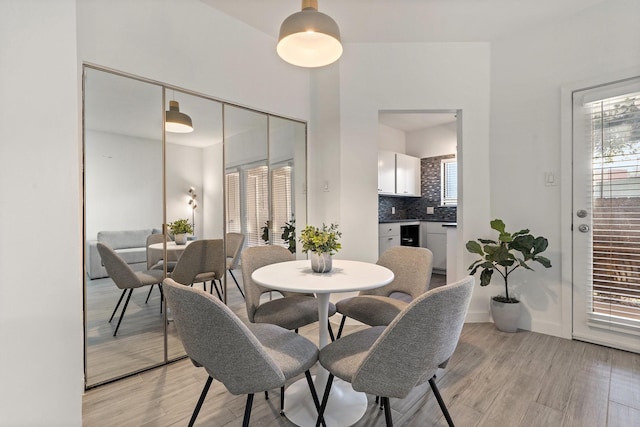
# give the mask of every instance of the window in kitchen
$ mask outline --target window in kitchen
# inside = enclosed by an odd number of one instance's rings
[[[453,206],[457,205],[457,160],[455,159],[443,159],[441,162],[441,205],[446,206]]]

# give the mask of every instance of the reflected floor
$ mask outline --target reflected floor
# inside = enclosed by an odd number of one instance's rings
[[[160,309],[161,301],[159,289],[155,285],[147,302],[145,302],[149,291],[149,287],[134,289],[116,338],[113,336],[126,296],[123,300],[111,323],[108,320],[122,292],[110,278],[87,280],[86,299],[87,303],[86,318],[86,346],[87,386],[93,386],[164,362],[165,358],[164,351],[163,314]],[[168,322],[167,327],[167,358],[171,360],[184,356],[185,352],[175,330],[173,322]],[[230,276],[229,289],[227,297],[229,302],[244,309],[244,301]],[[201,288],[202,284],[194,285]],[[238,272],[233,272],[238,276]]]

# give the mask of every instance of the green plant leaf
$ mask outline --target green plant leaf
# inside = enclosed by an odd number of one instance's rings
[[[545,257],[542,256],[538,256],[533,259],[543,265],[546,268],[548,268],[552,267],[550,260]]]
[[[546,238],[542,237],[536,237],[532,244],[533,250],[533,255],[536,255],[546,250],[548,246],[548,241]]]
[[[507,232],[501,232],[499,237],[499,241],[501,242],[508,243],[512,241],[513,239],[511,234]]]
[[[504,259],[506,260],[497,261],[496,263],[501,266],[505,267],[509,267],[513,265],[515,261],[516,260],[510,259]]]
[[[478,238],[480,239],[476,239],[483,244],[492,244],[497,245],[498,243],[498,242],[493,240],[487,239]]]
[[[480,279],[480,285],[482,286],[486,286],[490,284],[491,278],[493,273],[493,269],[485,269],[481,272]]]
[[[525,235],[519,235],[511,242],[510,246],[511,248],[520,252],[526,257],[530,253],[533,246],[534,239],[532,235],[527,234]]]
[[[504,233],[505,229],[505,225],[503,221],[500,219],[495,219],[490,222],[491,228],[499,232],[500,233]]]
[[[525,229],[521,230],[512,234],[512,235],[514,238],[520,235],[524,235],[529,233],[531,231],[528,229]]]
[[[468,241],[466,245],[466,248],[469,252],[478,254],[479,255],[484,256],[484,253],[481,246],[478,242],[474,241]]]

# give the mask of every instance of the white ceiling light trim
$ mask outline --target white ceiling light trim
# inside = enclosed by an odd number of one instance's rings
[[[302,10],[289,16],[281,25],[277,50],[278,55],[287,62],[300,67],[316,68],[328,65],[339,59],[343,52],[338,24],[330,17],[318,11],[317,0],[302,0]]]

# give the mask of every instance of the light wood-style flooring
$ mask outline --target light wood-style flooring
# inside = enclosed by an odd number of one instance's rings
[[[497,331],[491,323],[465,324],[456,352],[446,369],[438,371],[437,382],[444,399],[457,426],[501,427],[506,426],[542,426],[619,427],[640,426],[640,355],[591,344],[524,331],[511,334]],[[86,391],[83,400],[83,425],[89,427],[112,426],[186,426],[207,377],[203,369],[194,367],[187,359],[168,365]],[[391,399],[394,426],[446,426],[445,420],[427,383],[417,388],[405,400]],[[196,423],[200,426],[241,426],[246,396],[232,396],[220,383],[214,382]],[[279,415],[279,391],[273,390],[268,401],[256,394],[250,426],[293,426],[291,422]],[[384,413],[376,407],[373,396],[368,396],[370,404],[365,415],[355,426],[385,426]],[[240,316],[246,318],[244,303],[241,298],[233,297],[229,306]],[[317,325],[303,328],[299,332],[317,343]],[[229,281],[229,293],[238,292],[233,283]],[[348,326],[348,331],[354,331],[361,326]]]

